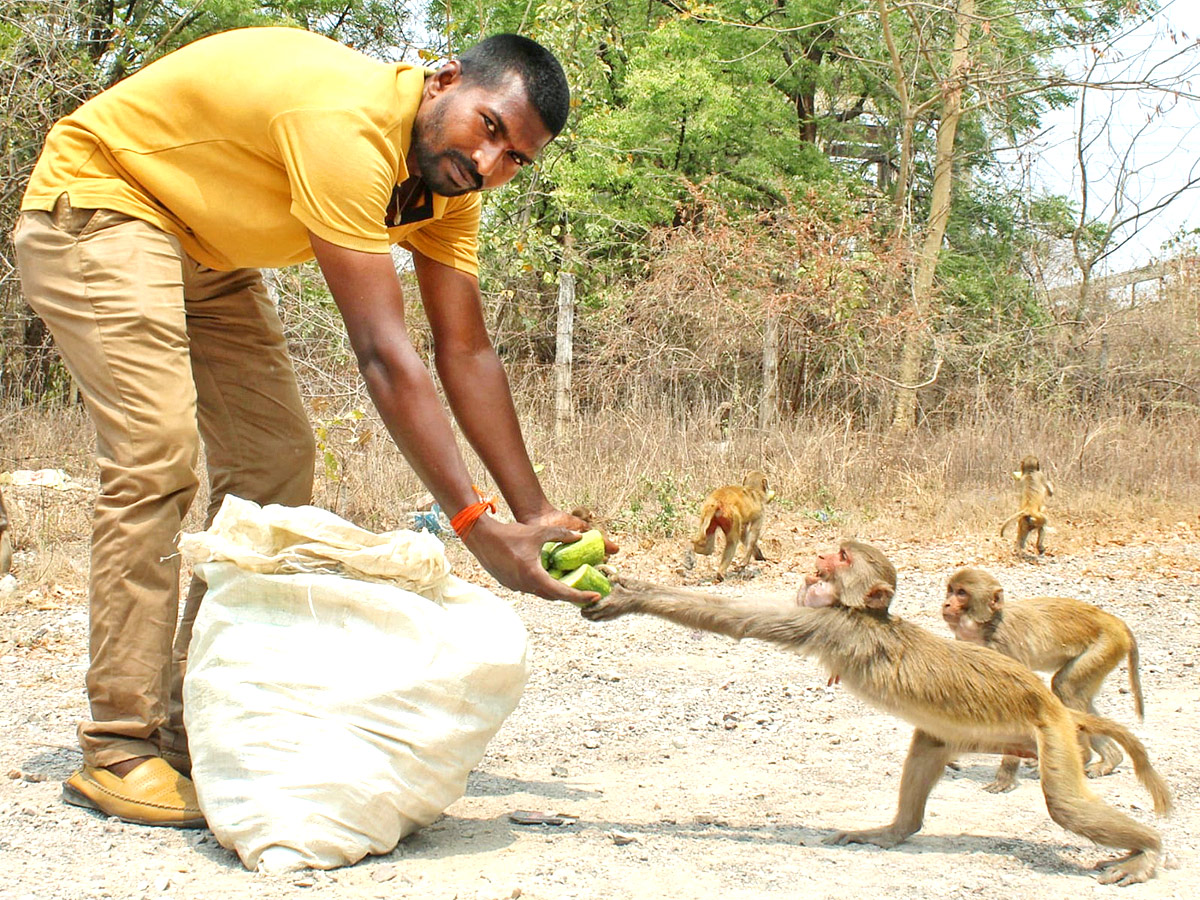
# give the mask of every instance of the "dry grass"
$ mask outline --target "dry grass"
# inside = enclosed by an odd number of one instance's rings
[[[786,421],[766,432],[757,429],[753,409],[734,413],[724,438],[714,409],[694,405],[681,412],[645,391],[633,391],[627,407],[596,409],[581,415],[568,436],[555,436],[548,373],[527,369],[512,373],[528,448],[549,497],[560,506],[587,504],[624,541],[681,543],[694,526],[700,499],[715,485],[739,481],[746,469],[764,468],[778,495],[771,517],[799,533],[854,534],[868,539],[900,541],[958,537],[976,546],[1000,547],[995,528],[1015,507],[1015,486],[1008,474],[1026,453],[1039,455],[1057,490],[1050,509],[1058,528],[1051,544],[1066,551],[1163,531],[1200,533],[1200,418],[1188,411],[1147,420],[1133,412],[1091,420],[1079,416],[1026,414],[993,415],[938,433],[918,431],[901,438],[829,419]],[[5,469],[62,468],[88,489],[63,493],[39,488],[5,488],[22,582],[77,587],[85,581],[91,504],[96,480],[90,424],[80,409],[26,407],[0,412],[0,465]],[[407,526],[425,491],[386,434],[359,385],[339,395],[336,408],[328,397],[314,399],[311,414],[330,462],[318,465],[315,502],[375,531]],[[203,487],[184,528],[199,529],[207,498]],[[481,485],[494,489],[469,449],[467,463]]]

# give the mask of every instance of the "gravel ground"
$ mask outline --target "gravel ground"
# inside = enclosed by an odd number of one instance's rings
[[[828,847],[821,840],[832,831],[889,822],[911,728],[831,687],[815,663],[758,641],[736,642],[642,617],[590,624],[572,606],[513,596],[512,602],[529,629],[533,671],[522,701],[494,739],[462,798],[436,823],[404,841],[393,853],[335,871],[268,876],[248,872],[206,832],[128,826],[61,803],[59,783],[80,763],[73,730],[85,708],[86,624],[82,580],[52,588],[37,581],[38,559],[27,550],[16,557],[17,584],[0,622],[0,898],[292,898],[309,893],[348,898],[709,898],[813,897],[818,898],[1054,898],[1118,892],[1132,898],[1196,898],[1200,779],[1194,719],[1200,692],[1195,666],[1200,635],[1200,540],[1194,527],[1181,523],[1129,540],[1076,542],[1038,563],[1017,560],[993,539],[903,542],[862,535],[889,552],[901,575],[894,612],[945,635],[938,608],[946,577],[960,565],[982,565],[1001,578],[1011,599],[1050,593],[1078,596],[1123,616],[1139,638],[1148,719],[1136,723],[1123,665],[1107,681],[1097,703],[1101,711],[1134,728],[1176,793],[1177,813],[1159,822],[1171,860],[1156,880],[1126,889],[1098,885],[1089,869],[1112,854],[1050,822],[1032,770],[1023,769],[1019,789],[996,797],[981,790],[994,774],[996,757],[968,756],[934,788],[923,831],[898,848]],[[771,523],[770,561],[712,588],[715,593],[790,594],[810,569],[812,553],[836,541],[836,529],[787,520]],[[679,542],[641,543],[629,538],[615,563],[631,575],[666,583],[705,585],[712,561],[684,566]],[[1148,798],[1126,764],[1092,786],[1106,801],[1147,822],[1154,819]],[[519,825],[508,818],[514,810],[554,811],[568,817],[563,825]],[[450,547],[458,573],[484,579],[458,546]]]

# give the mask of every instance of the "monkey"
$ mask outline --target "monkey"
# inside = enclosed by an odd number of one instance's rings
[[[949,577],[942,616],[956,638],[988,647],[1015,659],[1035,671],[1054,672],[1050,689],[1071,709],[1095,714],[1094,698],[1106,676],[1125,658],[1128,662],[1130,685],[1139,722],[1144,718],[1144,702],[1140,680],[1138,644],[1132,632],[1122,619],[1083,601],[1062,597],[1036,597],[1008,606],[1001,583],[982,569],[962,568]],[[1089,778],[1110,774],[1123,759],[1119,746],[1105,736],[1094,735],[1080,742]],[[993,793],[1008,792],[1016,787],[1017,758],[1004,757],[994,780],[984,788]],[[1088,765],[1093,749],[1100,758]]]
[[[758,545],[762,526],[764,507],[774,496],[774,491],[769,489],[766,475],[760,471],[752,471],[745,476],[742,485],[727,485],[714,489],[706,498],[701,507],[699,531],[693,541],[693,551],[698,554],[709,555],[713,553],[716,533],[719,529],[724,535],[724,545],[715,580],[720,581],[724,578],[739,543],[746,548],[741,566],[748,565],[752,557],[757,560],[766,560]]]
[[[613,572],[611,594],[582,608],[582,616],[597,622],[632,613],[651,614],[688,627],[720,633],[735,639],[752,638],[776,643],[817,659],[859,698],[916,726],[901,777],[897,812],[891,824],[867,830],[835,832],[825,840],[831,844],[868,843],[889,849],[921,829],[928,796],[949,762],[962,752],[1000,753],[1038,759],[1047,809],[1052,821],[1101,845],[1125,849],[1127,855],[1100,864],[1102,883],[1133,884],[1155,876],[1162,850],[1159,832],[1101,801],[1088,787],[1076,733],[1100,734],[1118,740],[1133,761],[1135,775],[1152,796],[1156,812],[1165,814],[1173,807],[1169,788],[1150,762],[1144,746],[1128,729],[1108,719],[1067,708],[1033,671],[1013,659],[978,644],[946,640],[889,613],[897,572],[882,551],[851,539],[817,559],[816,574],[808,576],[794,604],[751,602],[638,581]]]
[[[13,551],[9,522],[2,494],[0,494],[0,576],[8,574],[11,570]]]
[[[1019,482],[1020,494],[1020,510],[1004,522],[999,530],[1002,538],[1008,526],[1016,521],[1017,525],[1016,552],[1022,555],[1029,535],[1036,530],[1036,549],[1039,556],[1044,553],[1044,532],[1047,528],[1048,518],[1045,513],[1046,500],[1053,495],[1053,485],[1041,471],[1038,457],[1028,454],[1021,462],[1020,471],[1011,474]]]

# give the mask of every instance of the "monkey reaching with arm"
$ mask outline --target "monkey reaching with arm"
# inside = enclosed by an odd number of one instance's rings
[[[1105,718],[1068,709],[1029,668],[994,651],[969,643],[948,641],[888,613],[896,582],[894,567],[878,549],[855,541],[844,541],[837,550],[818,557],[817,570],[798,595],[799,605],[755,605],[688,590],[669,588],[616,576],[611,594],[581,610],[589,620],[607,620],[629,613],[643,613],[738,639],[753,638],[781,644],[816,658],[859,698],[916,725],[901,779],[897,813],[892,823],[875,829],[837,833],[827,840],[832,843],[870,843],[889,849],[921,829],[927,798],[949,761],[962,752],[1004,753],[1037,758],[1048,811],[1054,822],[1099,844],[1129,850],[1126,855],[1101,864],[1101,882],[1127,884],[1146,881],[1156,874],[1162,844],[1158,832],[1103,802],[1089,790],[1076,735],[1107,735],[1120,743],[1133,760],[1135,774],[1152,796],[1156,812],[1169,812],[1172,802],[1165,782],[1152,766],[1141,742],[1125,728]]]
[[[1124,659],[1128,660],[1130,685],[1139,722],[1145,714],[1138,664],[1139,656],[1136,638],[1123,620],[1090,604],[1066,597],[1037,597],[1006,605],[1002,585],[990,574],[982,569],[962,568],[949,578],[942,616],[957,639],[988,647],[1015,659],[1035,671],[1054,672],[1050,688],[1070,709],[1095,714],[1094,699],[1107,675]],[[1094,734],[1080,739],[1085,765],[1095,751],[1100,758],[1086,767],[1089,777],[1109,775],[1124,758],[1116,743],[1103,735]],[[984,787],[992,793],[1007,792],[1016,787],[1017,757],[1005,756],[994,781]]]
[[[1013,476],[1019,484],[1021,498],[1019,511],[1003,523],[999,531],[1002,538],[1008,526],[1015,522],[1017,523],[1016,551],[1023,554],[1026,541],[1031,533],[1036,532],[1036,547],[1038,555],[1044,554],[1044,532],[1047,526],[1048,518],[1045,513],[1046,500],[1053,495],[1053,486],[1046,476],[1041,472],[1038,457],[1029,454],[1022,460],[1019,472],[1014,472]]]

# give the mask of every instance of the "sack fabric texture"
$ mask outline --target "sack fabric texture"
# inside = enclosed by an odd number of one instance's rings
[[[213,834],[251,870],[278,871],[307,867],[332,868],[391,851],[402,837],[429,823],[465,792],[467,776],[521,696],[528,674],[526,629],[508,602],[451,574],[442,543],[434,535],[404,531],[374,534],[316,507],[259,506],[230,494],[207,531],[180,536],[179,549],[209,586],[195,623],[184,687],[184,715],[199,803]]]

